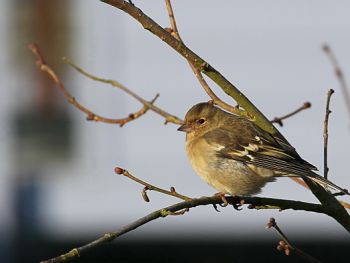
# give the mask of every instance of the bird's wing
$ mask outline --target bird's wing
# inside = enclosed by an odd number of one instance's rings
[[[316,170],[316,167],[303,160],[289,143],[266,132],[261,129],[254,124],[247,120],[241,120],[237,123],[233,120],[233,125],[225,125],[210,131],[203,136],[209,144],[216,145],[220,149],[217,154],[222,157],[236,160],[259,167],[274,170],[289,175],[308,176],[312,176],[316,174],[311,170]],[[231,127],[235,127],[233,132]]]
[[[278,175],[293,176],[307,176],[323,187],[327,186],[334,190],[338,190],[345,194],[350,195],[347,190],[340,187],[312,171],[318,169],[301,158],[290,144],[284,138],[277,138],[270,134],[264,131],[254,124],[247,120],[237,122],[232,120],[234,126],[226,124],[220,127],[210,131],[203,136],[209,144],[211,144],[217,148],[219,157],[241,161],[247,164],[280,172]],[[234,127],[235,132],[232,131],[232,127]]]

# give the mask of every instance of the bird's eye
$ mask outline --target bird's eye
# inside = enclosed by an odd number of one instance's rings
[[[201,124],[200,125],[204,123],[205,121],[205,119],[203,118],[201,118],[197,120],[197,124]]]

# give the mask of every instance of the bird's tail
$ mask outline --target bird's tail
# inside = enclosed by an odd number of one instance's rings
[[[350,195],[349,191],[348,190],[341,187],[340,187],[332,182],[319,175],[315,173],[312,173],[314,174],[307,177],[309,178],[326,189],[330,189],[329,188],[335,191],[339,191],[343,194]]]

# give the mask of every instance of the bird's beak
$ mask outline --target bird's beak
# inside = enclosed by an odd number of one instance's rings
[[[179,131],[186,132],[190,132],[192,129],[191,125],[187,124],[184,124],[180,126],[177,130]]]

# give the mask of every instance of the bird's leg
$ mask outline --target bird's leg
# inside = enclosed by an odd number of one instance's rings
[[[218,204],[222,207],[226,207],[228,204],[228,202],[226,198],[224,193],[220,192],[217,193],[213,196],[219,196],[221,199],[223,203],[222,204]]]

